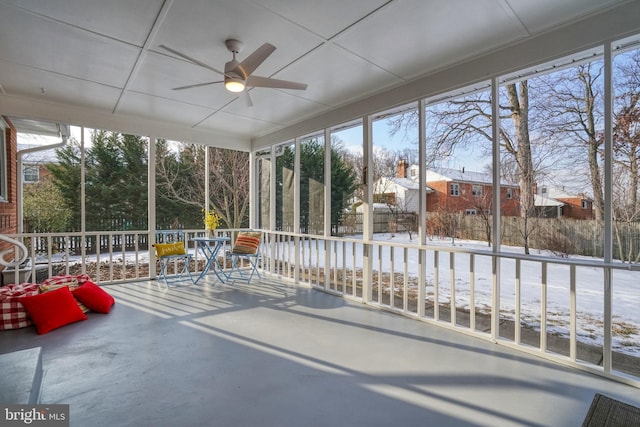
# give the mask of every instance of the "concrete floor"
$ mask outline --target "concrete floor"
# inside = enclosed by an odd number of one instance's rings
[[[468,336],[360,305],[314,290],[267,279],[250,284],[223,285],[213,282],[161,290],[155,281],[105,287],[118,301],[109,315],[89,313],[89,319],[38,337],[33,327],[0,333],[0,353],[42,346],[43,380],[40,402],[70,404],[71,426],[386,426],[394,425],[451,426],[580,426],[596,391],[634,405],[640,405],[640,390]]]

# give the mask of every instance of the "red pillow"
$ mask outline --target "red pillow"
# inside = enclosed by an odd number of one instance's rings
[[[91,310],[102,313],[108,313],[115,302],[114,298],[100,287],[93,282],[87,281],[83,285],[72,291],[73,296]]]
[[[27,296],[19,298],[19,302],[24,306],[27,312],[35,324],[38,334],[45,334],[57,328],[82,320],[86,320],[87,316],[82,311],[67,286],[59,289],[52,291],[32,296]]]

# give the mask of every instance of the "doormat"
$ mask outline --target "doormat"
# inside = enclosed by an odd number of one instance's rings
[[[615,400],[600,394],[596,394],[592,402],[586,417],[581,427],[617,427],[640,426],[640,408]]]

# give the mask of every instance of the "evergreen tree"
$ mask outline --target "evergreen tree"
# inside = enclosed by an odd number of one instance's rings
[[[81,180],[80,147],[78,141],[71,139],[68,144],[61,148],[55,150],[57,159],[57,163],[49,163],[45,165],[46,169],[50,172],[53,184],[61,196],[61,208],[69,210],[71,214],[64,231],[79,231],[81,226],[81,211],[80,198]]]
[[[318,139],[306,140],[300,147],[300,225],[302,230],[306,232],[322,233],[322,230],[310,229],[311,206],[310,205],[310,181],[324,183],[324,158],[325,154],[324,142]],[[357,186],[357,177],[353,167],[347,162],[345,154],[341,148],[338,141],[333,141],[331,147],[331,225],[337,225],[350,197],[352,196]],[[290,187],[290,183],[283,183],[284,178],[283,169],[294,169],[294,151],[291,146],[287,146],[281,155],[277,157],[276,182],[283,185],[276,185],[277,200],[282,200],[286,193],[284,189]],[[278,228],[284,229],[291,226],[291,218],[285,218],[287,214],[284,209],[285,203],[279,203],[276,213],[276,221]]]

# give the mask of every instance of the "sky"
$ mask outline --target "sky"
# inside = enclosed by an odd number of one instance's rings
[[[379,147],[392,152],[409,148],[418,151],[417,140],[417,134],[413,140],[411,135],[406,135],[404,131],[398,132],[392,136],[390,132],[390,127],[386,119],[381,119],[373,122],[373,129],[374,147]],[[447,159],[443,159],[441,164],[435,166],[456,169],[466,168],[465,170],[476,172],[483,172],[486,165],[491,165],[491,158],[484,157],[479,150],[474,150],[471,148],[454,152],[452,156]],[[355,127],[335,133],[342,141],[342,146],[346,149],[352,152],[362,154],[362,127]]]

